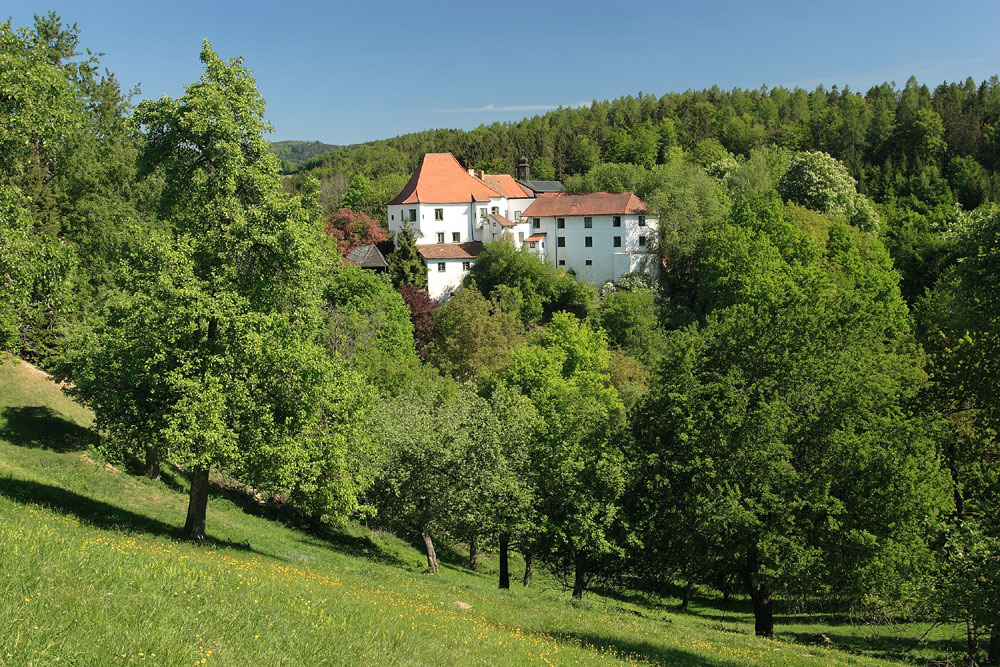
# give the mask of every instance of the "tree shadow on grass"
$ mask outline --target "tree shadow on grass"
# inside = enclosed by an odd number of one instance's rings
[[[140,532],[182,540],[185,536],[180,528],[117,506],[90,498],[59,487],[28,480],[0,477],[0,494],[16,502],[37,504],[63,514],[74,516],[83,522],[100,529],[130,532]],[[243,544],[206,537],[201,543],[208,545],[264,554]]]
[[[332,528],[319,528],[309,532],[314,541],[302,539],[303,543],[317,544],[349,556],[361,558],[391,566],[405,568],[410,564],[397,554],[387,551],[369,537],[342,532]]]
[[[715,657],[709,658],[681,649],[655,645],[650,643],[591,633],[566,633],[552,632],[552,636],[562,643],[573,644],[579,643],[591,647],[600,654],[612,653],[626,661],[648,662],[658,664],[701,667],[708,666],[746,664]]]
[[[98,435],[92,431],[66,419],[50,408],[42,406],[6,407],[1,416],[6,423],[0,428],[0,437],[18,446],[29,448],[38,448],[61,452],[79,451],[98,444]]]
[[[827,631],[822,633],[831,639],[830,647],[843,651],[899,661],[914,659],[913,652],[919,650],[932,651],[942,657],[949,653],[962,652],[961,642],[951,639],[927,639],[921,640],[917,637],[903,637],[891,634],[873,636],[842,634]],[[814,635],[808,633],[796,633],[786,638],[799,643],[817,645]]]

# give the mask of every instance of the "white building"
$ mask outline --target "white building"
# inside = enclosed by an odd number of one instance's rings
[[[655,219],[647,217],[645,203],[632,193],[563,193],[541,193],[523,214],[531,224],[532,235],[528,237],[529,250],[534,250],[550,264],[566,271],[572,270],[577,278],[598,286],[608,280],[616,281],[625,273],[640,271],[655,273],[655,262],[651,250],[656,230]],[[530,243],[537,243],[534,249]]]
[[[574,271],[579,278],[598,285],[630,271],[651,270],[649,247],[653,231],[652,221],[645,218],[645,204],[632,193],[616,194],[607,193],[565,194],[559,182],[530,181],[526,157],[519,160],[517,181],[508,174],[494,175],[464,169],[451,153],[427,153],[402,191],[388,205],[388,227],[395,241],[405,225],[412,229],[418,251],[428,269],[428,290],[432,298],[447,298],[462,282],[486,242],[505,238],[519,248],[526,248],[553,266]]]

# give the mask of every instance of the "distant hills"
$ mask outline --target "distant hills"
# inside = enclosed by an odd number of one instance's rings
[[[289,172],[294,170],[312,158],[340,147],[341,146],[328,144],[317,141],[302,141],[290,140],[286,141],[270,142],[270,151],[282,161],[283,170]]]

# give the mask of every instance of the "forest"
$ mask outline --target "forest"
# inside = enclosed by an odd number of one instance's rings
[[[206,538],[209,474],[217,470],[309,527],[361,519],[421,544],[433,574],[441,544],[466,550],[471,570],[483,551],[500,554],[499,588],[531,585],[532,567],[545,568],[577,599],[592,589],[649,592],[710,590],[751,600],[757,635],[771,637],[781,609],[848,610],[859,617],[926,619],[965,625],[967,664],[1000,664],[1000,300],[994,287],[1000,266],[1000,81],[875,86],[864,95],[846,90],[718,90],[628,97],[468,131],[435,130],[333,149],[287,175],[266,141],[265,101],[241,59],[222,60],[206,40],[200,55],[205,73],[179,97],[137,101],[93,55],[77,53],[78,30],[50,13],[26,27],[0,26],[0,349],[46,368],[95,414],[104,457],[136,475],[157,476],[164,464],[184,472],[191,487],[184,534]],[[659,279],[636,273],[597,288],[499,241],[487,245],[460,292],[443,304],[430,300],[411,236],[391,256],[388,276],[367,272],[340,259],[357,242],[385,242],[385,207],[427,151],[451,151],[465,166],[512,174],[518,155],[528,155],[534,179],[560,178],[575,191],[635,191],[659,217]],[[524,572],[510,572],[509,553],[523,556]]]

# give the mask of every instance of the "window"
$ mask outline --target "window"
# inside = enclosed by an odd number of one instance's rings
[[[540,227],[540,218],[532,218],[532,225],[533,229],[539,229]]]
[[[559,260],[559,266],[564,266],[565,264],[565,260]]]
[[[565,219],[563,218],[557,218],[557,228],[562,229],[566,228],[565,227]]]
[[[518,233],[519,239],[519,243],[523,245],[525,239],[524,232],[520,232]]]
[[[530,242],[529,245],[529,247],[533,249],[536,248],[536,242]]]
[[[613,226],[616,227],[621,227],[621,216],[614,216],[613,219]]]
[[[484,207],[479,209],[479,214],[481,218],[485,219],[487,216],[487,209]]]
[[[585,247],[593,247],[593,240],[591,236],[587,236],[586,238],[585,236]]]
[[[646,241],[647,237],[643,235],[642,235],[638,237],[638,244],[641,248],[646,246]]]
[[[393,213],[390,217],[390,219],[394,221],[394,215]]]
[[[440,272],[445,272],[446,268],[446,266],[445,262],[438,262],[437,265],[437,271]]]
[[[640,215],[639,217],[638,215],[638,225],[641,226],[646,226],[646,220],[644,215]]]
[[[514,215],[514,220],[516,221],[520,221],[521,219],[521,211],[517,210],[515,210]]]
[[[585,217],[584,220],[584,228],[592,228],[592,217]]]
[[[453,232],[452,235],[452,242],[455,243],[459,243],[460,241],[460,233],[458,232]]]
[[[621,247],[622,243],[622,237],[620,236],[615,236],[613,240],[613,247]]]
[[[434,219],[438,221],[442,221],[443,219],[443,208],[435,208],[434,211]]]
[[[494,214],[499,214],[499,207],[495,206],[493,207],[491,207],[491,213]]]
[[[463,271],[469,271],[471,267],[471,261],[463,261],[462,263],[462,267]]]
[[[417,209],[413,208],[409,210],[409,222],[416,222],[417,220]]]
[[[437,243],[442,244],[445,242],[445,233],[443,232],[438,232],[437,235]]]
[[[565,247],[565,237],[558,237],[557,240],[557,246],[560,247]]]
[[[591,259],[587,259],[586,261],[585,259],[585,265],[590,266],[592,265],[592,261]]]

